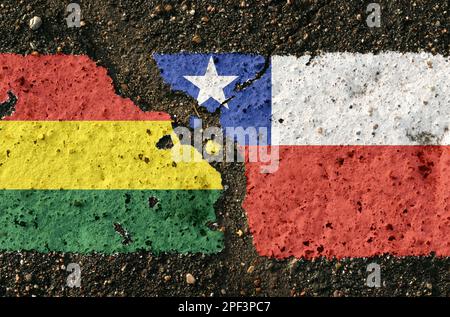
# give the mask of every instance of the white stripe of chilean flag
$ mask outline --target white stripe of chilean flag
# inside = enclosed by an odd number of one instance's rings
[[[225,99],[229,97],[228,108],[221,108],[221,126],[268,127],[271,138],[270,147],[276,147],[279,153],[279,166],[275,173],[264,174],[259,171],[268,163],[246,162],[247,190],[244,205],[257,250],[260,254],[282,258],[292,256],[310,258],[322,256],[331,257],[363,257],[386,253],[402,256],[435,253],[440,256],[450,256],[450,137],[449,130],[450,108],[450,63],[448,57],[426,54],[386,52],[379,54],[327,53],[316,57],[273,56],[266,72],[245,89],[236,89],[236,85],[251,80],[264,64],[264,57],[240,54],[188,54],[154,55],[163,77],[175,90],[181,90],[196,98],[201,95],[203,100],[212,87],[197,87],[182,76],[236,76],[236,81],[223,89]],[[211,92],[209,101],[200,103],[212,112],[221,106]],[[205,70],[214,60],[215,72]],[[211,85],[216,81],[206,81]]]
[[[435,56],[415,54],[386,53],[378,55],[368,54],[330,53],[315,58],[308,64],[309,57],[276,56],[272,57],[272,144],[277,145],[411,145],[424,143],[431,144],[450,144],[449,122],[450,116],[450,64],[448,59],[439,55]]]

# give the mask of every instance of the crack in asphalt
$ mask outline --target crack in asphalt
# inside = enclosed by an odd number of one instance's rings
[[[10,116],[15,110],[15,106],[18,100],[18,98],[11,90],[7,91],[8,98],[5,102],[1,103],[0,104],[0,120],[2,119],[6,116]]]

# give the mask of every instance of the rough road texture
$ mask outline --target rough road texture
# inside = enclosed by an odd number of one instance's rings
[[[321,51],[379,52],[385,50],[416,52],[422,50],[449,56],[449,5],[447,1],[382,1],[382,28],[368,28],[365,23],[366,1],[290,1],[291,6],[284,1],[226,1],[214,3],[210,1],[187,1],[169,6],[167,1],[82,1],[83,19],[87,24],[81,29],[69,29],[65,27],[64,8],[59,1],[20,1],[6,0],[0,4],[0,51],[28,54],[35,50],[44,54],[53,54],[59,51],[68,54],[86,54],[107,68],[114,82],[117,94],[130,98],[144,110],[163,111],[170,113],[178,124],[188,125],[190,115],[195,113],[195,100],[181,93],[171,92],[168,86],[164,85],[154,61],[151,57],[152,52],[209,51],[226,52],[235,51],[256,53],[268,56],[274,54],[317,54]],[[246,218],[241,207],[245,191],[245,177],[242,165],[215,164],[221,173],[226,189],[223,198],[215,205],[220,228],[225,231],[225,250],[218,255],[204,256],[199,254],[187,256],[171,255],[156,256],[146,253],[113,256],[23,252],[6,253],[0,254],[0,294],[5,295],[197,295],[202,296],[217,295],[333,296],[356,295],[431,295],[450,296],[450,262],[447,258],[425,257],[395,258],[391,256],[362,259],[299,261],[291,260],[277,261],[257,256],[247,229]],[[367,264],[378,262],[382,268],[383,288],[369,289],[365,284]],[[82,286],[79,290],[65,287],[67,263],[78,262],[82,269]],[[219,116],[199,107],[198,113],[209,125],[218,125]],[[43,18],[42,27],[33,32],[28,29],[28,20],[37,14]],[[196,285],[188,285],[184,279],[187,272],[196,276]],[[9,99],[6,95],[0,97],[3,102]]]

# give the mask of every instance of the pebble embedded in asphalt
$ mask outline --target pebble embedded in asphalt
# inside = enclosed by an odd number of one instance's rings
[[[195,284],[196,280],[194,276],[192,274],[188,273],[186,275],[186,282],[191,285]]]
[[[29,22],[29,26],[31,30],[35,31],[35,30],[39,29],[42,24],[42,19],[38,16],[34,16]]]

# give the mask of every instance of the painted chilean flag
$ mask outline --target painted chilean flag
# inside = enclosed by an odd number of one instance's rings
[[[271,173],[261,173],[261,168],[268,163],[246,162],[247,190],[244,204],[256,248],[261,255],[283,258],[291,256],[309,258],[320,257],[363,257],[386,253],[402,256],[435,253],[439,256],[450,256],[450,134],[449,130],[450,110],[450,63],[448,57],[429,54],[385,52],[378,54],[327,53],[316,57],[273,56],[268,63],[262,56],[235,54],[154,54],[164,80],[175,90],[183,91],[195,98],[211,112],[220,108],[222,127],[266,127],[269,132],[269,148],[278,150],[278,168]],[[245,146],[255,146],[246,142]]]

